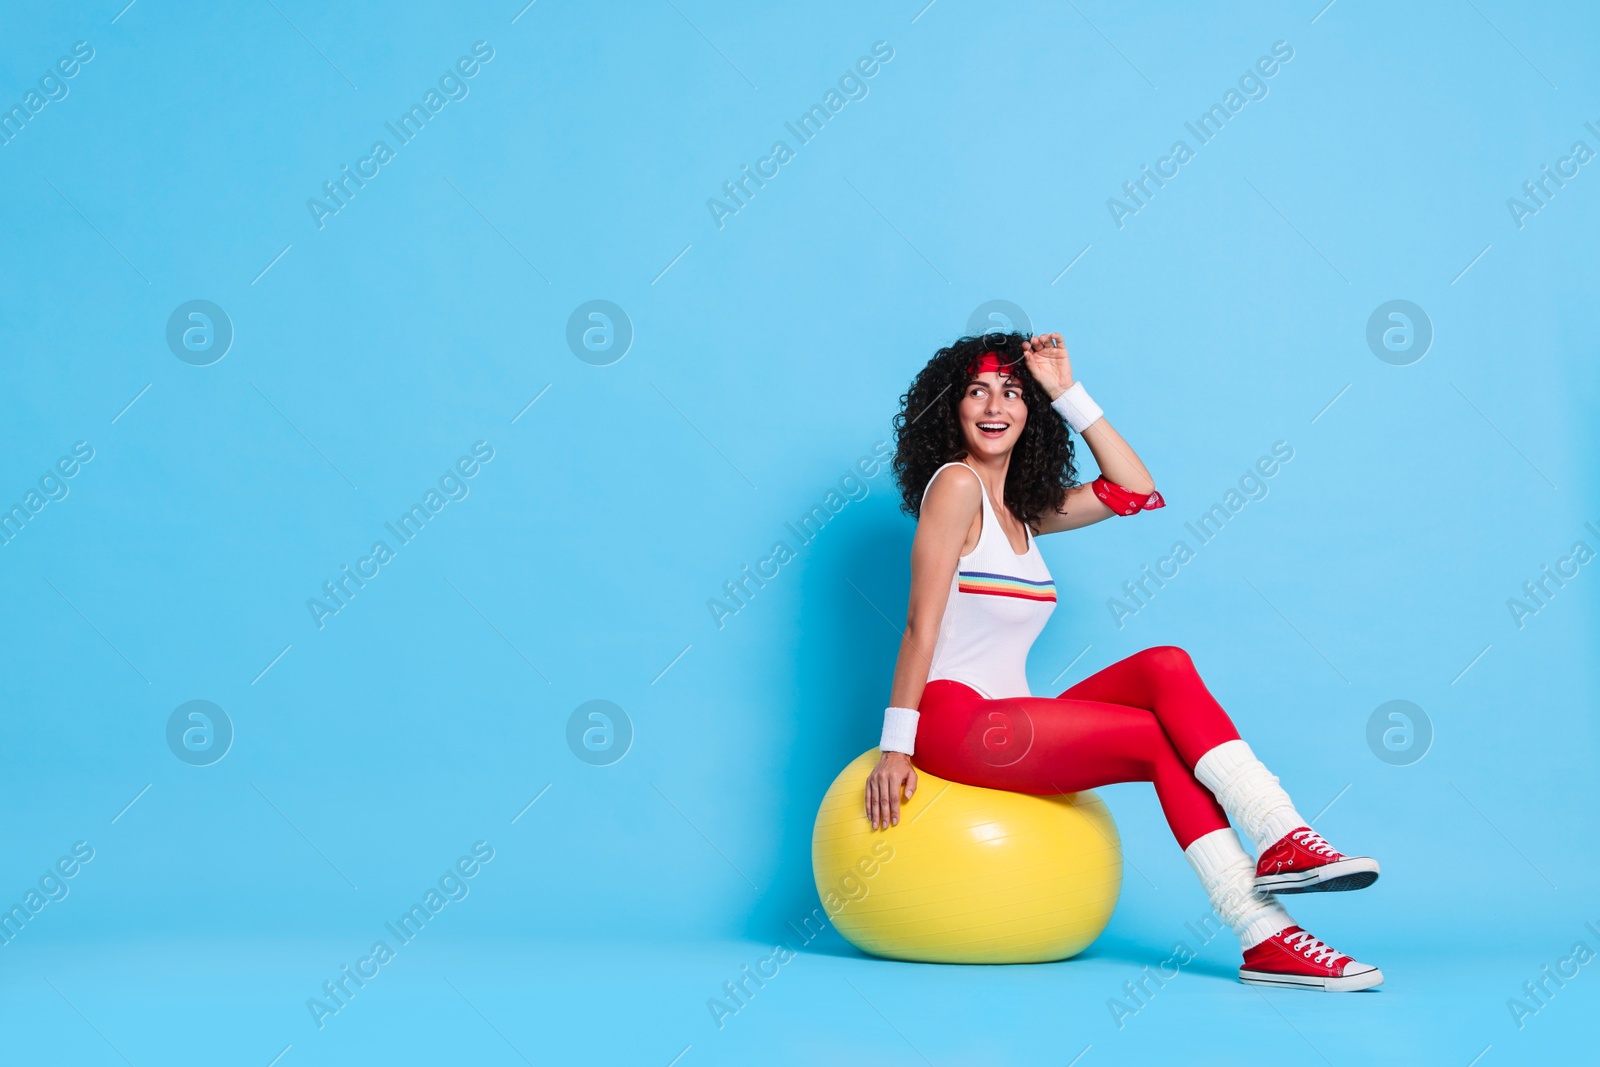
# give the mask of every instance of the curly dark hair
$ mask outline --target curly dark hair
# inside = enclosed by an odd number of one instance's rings
[[[968,450],[957,413],[969,382],[967,368],[985,351],[995,351],[1003,363],[1014,361],[1011,373],[1021,384],[1029,416],[1011,455],[1003,499],[1014,515],[1036,531],[1045,511],[1059,508],[1068,489],[1077,485],[1073,443],[1063,420],[1052,410],[1049,397],[1030,372],[1023,357],[1024,333],[996,333],[963,337],[936,352],[900,399],[901,411],[892,419],[897,443],[892,465],[902,500],[901,510],[914,517],[919,515],[922,495],[934,472],[943,464],[960,459]]]

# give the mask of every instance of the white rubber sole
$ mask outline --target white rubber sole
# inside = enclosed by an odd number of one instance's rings
[[[1368,967],[1364,970],[1337,977],[1310,976],[1251,970],[1243,967],[1239,972],[1240,980],[1246,984],[1319,990],[1331,992],[1347,992],[1363,990],[1380,985],[1384,980],[1382,972],[1374,967]]]
[[[1260,892],[1284,894],[1357,890],[1373,884],[1379,878],[1379,866],[1376,860],[1366,857],[1352,857],[1307,870],[1259,876],[1254,879],[1254,885]]]

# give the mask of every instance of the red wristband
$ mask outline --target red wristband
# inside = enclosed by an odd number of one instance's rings
[[[1159,492],[1153,490],[1148,494],[1135,493],[1101,476],[1092,483],[1094,494],[1113,511],[1120,516],[1130,516],[1142,510],[1151,510],[1163,507],[1165,503]]]

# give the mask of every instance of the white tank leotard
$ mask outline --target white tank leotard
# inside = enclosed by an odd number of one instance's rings
[[[962,682],[989,699],[1031,696],[1026,679],[1026,657],[1053,611],[1056,603],[1055,585],[1030,530],[1027,550],[1019,555],[1012,548],[995,515],[987,490],[981,484],[982,512],[980,536],[972,551],[959,558],[932,658],[928,681],[946,679]],[[967,465],[954,461],[939,467],[927,483],[948,467]]]

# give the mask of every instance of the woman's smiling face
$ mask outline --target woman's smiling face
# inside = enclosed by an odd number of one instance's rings
[[[1027,420],[1027,408],[1020,379],[1007,374],[991,371],[973,377],[968,383],[959,408],[960,420],[969,455],[1001,458],[1014,447]]]

